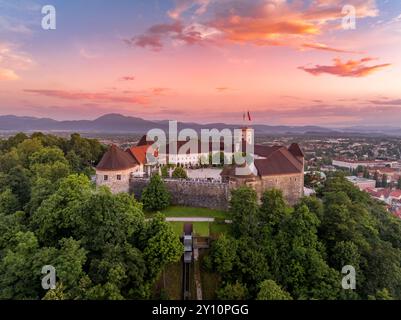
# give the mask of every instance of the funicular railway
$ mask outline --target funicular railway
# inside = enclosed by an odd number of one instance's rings
[[[184,234],[183,238],[184,250],[182,276],[182,290],[183,300],[187,300],[191,298],[191,266],[193,258],[193,228],[192,224],[188,223],[184,225]]]

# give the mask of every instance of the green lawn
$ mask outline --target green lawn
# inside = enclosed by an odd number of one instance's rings
[[[175,233],[179,236],[181,236],[183,232],[184,228],[183,230],[184,222],[169,222],[171,225]]]
[[[208,237],[210,233],[210,229],[209,222],[192,222],[193,228],[193,232],[199,235],[200,236]],[[186,222],[169,222],[173,229],[175,233],[179,236],[181,236],[183,232],[183,227],[185,223]],[[214,224],[213,222],[212,225]]]
[[[231,229],[231,224],[227,224],[218,222],[211,222],[213,223],[205,222],[188,222],[193,224],[193,229],[194,233],[196,233],[200,236],[209,237],[207,236],[212,236],[213,238],[217,238],[223,234],[228,234]],[[178,236],[182,235],[185,222],[177,222],[169,222],[171,225],[174,231]],[[182,215],[183,217],[186,215]],[[169,215],[172,216],[174,215]]]
[[[209,222],[194,222],[193,225],[193,233],[203,237],[209,237],[210,232],[209,227]]]
[[[229,217],[228,212],[225,211],[203,208],[187,207],[181,206],[171,206],[161,211],[166,217],[208,217],[215,218],[228,219]],[[155,213],[147,213],[146,216],[151,217]]]

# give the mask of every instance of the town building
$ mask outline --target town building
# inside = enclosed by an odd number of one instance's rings
[[[375,161],[363,160],[359,160],[339,159],[333,159],[332,164],[333,166],[342,168],[346,168],[350,170],[355,169],[359,167],[384,167],[388,166],[390,167],[397,164],[397,162],[395,161],[373,160]]]
[[[365,190],[369,188],[375,188],[376,184],[376,181],[371,179],[362,178],[362,177],[353,176],[349,176],[345,178],[356,186],[361,190]]]

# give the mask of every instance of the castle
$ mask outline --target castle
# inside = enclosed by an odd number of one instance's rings
[[[224,209],[228,207],[230,190],[243,185],[252,186],[260,197],[265,190],[275,188],[281,190],[288,204],[294,204],[303,196],[304,176],[304,155],[297,143],[293,143],[290,147],[276,146],[254,145],[253,163],[248,167],[246,163],[241,166],[235,165],[225,165],[220,174],[222,180],[208,183],[199,181],[166,179],[166,184],[172,194],[173,203],[177,204]],[[208,150],[212,151],[204,152],[199,141],[197,151],[187,150],[185,146],[189,141],[177,141],[177,151],[173,152],[168,143],[165,149],[165,154],[155,147],[152,141],[148,141],[144,135],[136,145],[123,151],[115,145],[111,146],[96,167],[96,185],[107,185],[113,193],[126,192],[132,192],[138,197],[146,185],[152,173],[160,171],[160,166],[167,164],[193,168],[197,166],[202,158],[208,158],[210,153],[219,152],[231,158],[238,146],[232,146],[231,152],[226,152],[224,143],[220,142],[216,151],[211,142]],[[245,126],[242,130],[242,137],[243,151],[245,144],[253,142],[253,130]],[[150,162],[147,158],[148,153],[165,160],[162,162]],[[246,169],[246,173],[238,174],[237,167],[242,167]]]

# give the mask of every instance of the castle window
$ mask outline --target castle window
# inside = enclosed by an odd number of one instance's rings
[[[117,175],[117,180],[120,181],[121,181],[121,175]]]
[[[108,181],[108,175],[104,175],[104,181]]]

